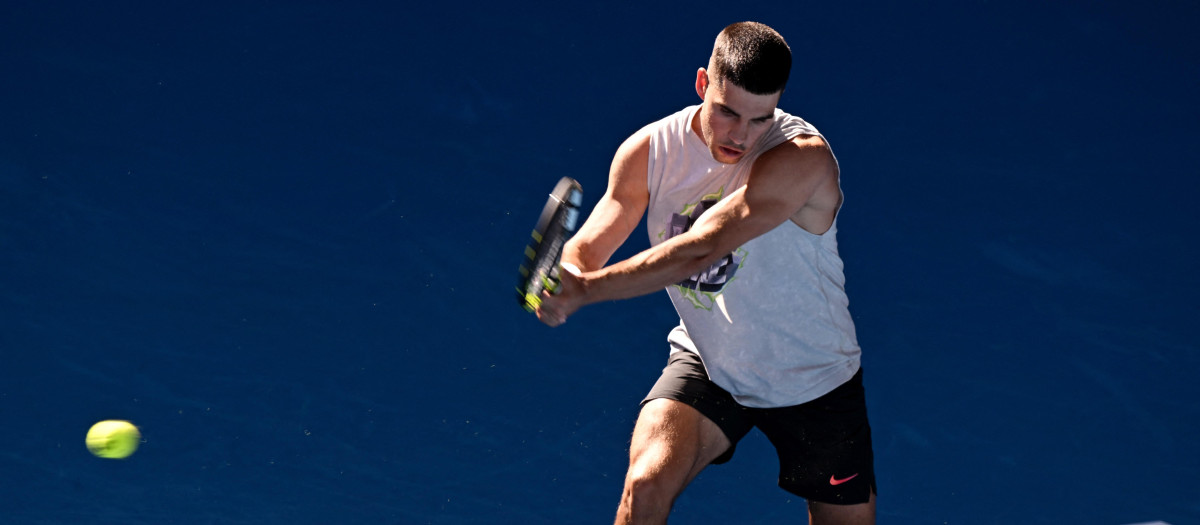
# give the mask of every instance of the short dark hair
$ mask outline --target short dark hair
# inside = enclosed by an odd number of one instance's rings
[[[753,94],[764,95],[781,92],[786,85],[791,69],[791,53],[789,47],[781,35],[767,25],[755,22],[739,22],[725,27],[717,37],[709,64],[709,70],[717,82],[727,80]]]

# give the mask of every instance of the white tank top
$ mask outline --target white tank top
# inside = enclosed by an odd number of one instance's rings
[[[843,264],[837,251],[836,222],[822,235],[815,235],[789,221],[750,241],[703,272],[666,289],[682,321],[668,336],[673,351],[690,350],[700,356],[711,379],[745,406],[765,408],[797,405],[824,395],[851,378],[859,368],[860,354],[844,288]],[[690,127],[699,106],[692,106],[646,127],[650,135],[648,232],[652,246],[686,230],[710,205],[746,184],[754,160],[763,152],[798,135],[821,135],[815,128],[803,120],[777,109],[773,126],[735,165],[715,161],[704,142]]]

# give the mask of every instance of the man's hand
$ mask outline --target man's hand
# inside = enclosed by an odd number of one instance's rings
[[[556,293],[552,294],[547,290],[542,291],[542,301],[536,312],[538,319],[545,324],[552,327],[558,326],[566,322],[566,319],[581,307],[586,292],[580,270],[574,265],[570,263],[561,263],[559,272],[560,284]]]

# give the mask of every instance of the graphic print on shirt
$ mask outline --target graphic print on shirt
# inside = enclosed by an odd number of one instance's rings
[[[734,278],[737,271],[745,261],[746,251],[740,247],[733,252],[724,256],[708,268],[676,284],[680,294],[697,308],[711,311],[720,301],[720,294]],[[659,235],[664,241],[689,230],[704,212],[708,210],[722,198],[724,191],[723,186],[717,193],[705,195],[700,202],[686,205],[681,213],[672,214],[667,230]]]

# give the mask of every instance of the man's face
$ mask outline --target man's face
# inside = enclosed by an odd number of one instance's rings
[[[781,94],[758,95],[752,94],[728,81],[722,82],[711,81],[706,71],[702,68],[698,71],[696,88],[703,101],[701,109],[692,125],[694,131],[698,133],[708,146],[714,159],[720,162],[729,164],[736,163],[757,141],[769,128],[774,118],[774,113]]]

